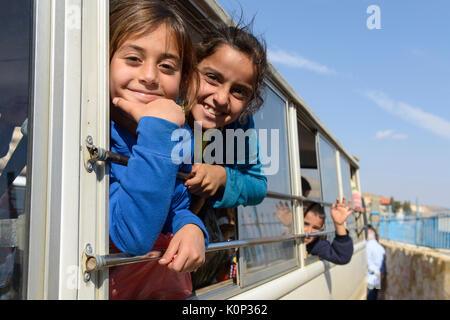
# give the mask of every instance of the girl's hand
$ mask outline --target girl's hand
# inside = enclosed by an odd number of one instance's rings
[[[185,120],[185,115],[181,107],[172,100],[171,99],[159,98],[147,104],[132,102],[126,100],[122,98],[117,97],[112,100],[113,104],[137,123],[138,123],[141,118],[145,116],[150,116],[159,118],[164,119],[171,122],[183,127]]]
[[[187,224],[180,229],[174,236],[170,242],[168,247],[162,258],[158,261],[162,265],[166,265],[170,269],[177,272],[191,272],[197,270],[205,261],[205,248],[203,231],[195,224]]]
[[[336,199],[336,204],[333,204],[331,208],[331,215],[335,225],[337,235],[346,235],[347,233],[344,225],[347,218],[352,214],[353,210],[354,209],[350,208],[352,200],[349,200],[347,205],[345,204],[347,199],[344,196],[341,204],[339,198]]]
[[[225,168],[219,165],[201,164],[194,164],[191,173],[193,173],[194,177],[186,181],[184,185],[188,187],[189,192],[198,196],[207,198],[215,195],[219,188],[224,188],[226,184],[226,172]]]

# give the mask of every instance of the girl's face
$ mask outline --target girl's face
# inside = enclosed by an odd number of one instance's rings
[[[166,98],[176,100],[179,95],[179,90],[181,78],[181,62],[175,37],[171,33],[168,29],[165,24],[162,24],[151,32],[138,37],[131,37],[124,42],[117,50],[112,57],[110,65],[110,90],[111,100],[116,97],[120,97],[131,102],[137,102],[146,104],[159,98]]]
[[[251,59],[245,54],[227,45],[220,45],[213,54],[202,60],[199,64],[198,68],[200,76],[200,85],[196,100],[191,112],[195,121],[201,121],[203,129],[208,129],[219,128],[236,120],[247,105],[252,95],[255,75],[255,67]]]

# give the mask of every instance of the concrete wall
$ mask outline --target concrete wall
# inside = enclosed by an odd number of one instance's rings
[[[450,250],[445,251],[416,246],[403,243],[385,240],[384,239],[379,242],[386,248],[386,267],[387,271],[385,285],[381,297],[387,300],[401,300],[405,299],[426,300],[450,300]]]

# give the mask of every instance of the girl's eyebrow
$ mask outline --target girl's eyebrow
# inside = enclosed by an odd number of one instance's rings
[[[120,51],[124,51],[128,49],[131,49],[137,51],[141,54],[143,55],[145,54],[145,50],[143,48],[136,45],[133,45],[131,44],[121,48]]]
[[[120,51],[124,51],[130,49],[134,50],[138,52],[143,55],[145,55],[145,49],[141,47],[136,45],[131,44],[121,48]],[[180,57],[177,55],[166,52],[162,54],[161,59],[174,59],[178,64],[180,61]]]
[[[175,60],[178,65],[180,62],[180,57],[177,55],[169,53],[164,53],[163,55],[162,53],[161,59],[171,59]]]

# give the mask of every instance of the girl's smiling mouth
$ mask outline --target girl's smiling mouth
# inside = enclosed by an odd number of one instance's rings
[[[216,117],[222,116],[225,114],[223,113],[218,111],[213,107],[205,103],[202,103],[201,105],[203,108],[205,114],[208,118],[212,119],[216,119]]]
[[[145,91],[145,90],[132,89],[128,88],[128,91],[132,93],[133,96],[137,98],[140,102],[147,103],[149,103],[159,98],[165,97],[164,96],[164,95],[158,92]]]

